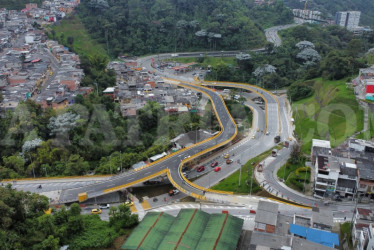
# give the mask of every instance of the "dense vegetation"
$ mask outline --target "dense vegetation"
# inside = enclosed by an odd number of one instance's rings
[[[18,249],[55,250],[64,245],[69,245],[69,249],[102,249],[110,246],[115,238],[121,235],[129,234],[129,229],[138,223],[138,219],[137,215],[131,215],[130,208],[122,204],[118,207],[111,207],[110,212],[111,216],[109,222],[102,221],[98,215],[81,215],[81,207],[77,204],[72,204],[68,211],[64,206],[57,210],[50,215],[44,213],[49,207],[48,198],[37,194],[13,190],[10,185],[6,187],[0,187],[0,207],[1,213],[0,222],[0,249]]]
[[[29,176],[46,176],[81,175],[93,170],[99,174],[117,173],[122,165],[124,170],[139,161],[144,160],[169,148],[169,140],[181,133],[199,128],[216,129],[217,123],[212,110],[208,111],[201,117],[194,113],[186,113],[179,116],[166,114],[161,106],[157,103],[149,103],[141,110],[136,118],[130,119],[123,119],[118,104],[114,104],[111,98],[106,96],[100,97],[92,94],[86,99],[78,95],[75,104],[62,111],[57,111],[50,109],[43,111],[40,106],[31,101],[21,102],[14,113],[8,113],[5,119],[0,118],[1,132],[1,145],[0,178],[13,178]]]
[[[200,50],[247,49],[261,47],[265,41],[262,26],[267,27],[275,24],[288,23],[292,21],[292,13],[284,6],[282,1],[277,1],[272,7],[253,7],[253,1],[243,0],[226,1],[222,0],[211,0],[207,1],[193,0],[188,1],[182,0],[149,0],[145,1],[129,0],[82,0],[78,10],[81,19],[87,29],[94,38],[105,46],[109,54],[115,56],[123,52],[136,55],[161,52]]]
[[[374,17],[372,11],[374,8],[374,2],[371,0],[327,0],[329,1],[323,0],[308,0],[307,7],[308,10],[316,10],[320,11],[326,15],[324,16],[334,19],[336,12],[340,11],[344,11],[357,10],[362,12],[360,23],[361,25],[365,25],[374,26]],[[305,3],[304,1],[294,0],[284,0],[285,4],[291,8],[295,8],[304,9]]]
[[[4,8],[12,10],[20,10],[24,8],[25,8],[25,4],[30,3],[36,3],[38,4],[38,8],[42,4],[43,0],[1,0],[0,3],[0,8]]]
[[[93,170],[97,173],[102,174],[117,173],[121,166],[125,169],[139,161],[144,160],[169,148],[169,140],[182,133],[200,128],[207,129],[217,129],[217,123],[212,110],[208,111],[201,117],[194,113],[187,113],[180,115],[168,115],[158,103],[152,102],[147,104],[140,110],[139,115],[135,118],[124,119],[120,111],[119,104],[113,102],[111,98],[107,96],[99,97],[92,93],[87,99],[79,95],[75,99],[75,104],[64,110],[56,111],[50,108],[43,111],[41,107],[30,100],[20,103],[15,113],[8,113],[6,118],[0,118],[1,130],[0,134],[1,142],[0,178],[15,178],[35,175],[44,176],[81,175]]]
[[[268,54],[257,54],[253,53],[246,59],[237,59],[237,67],[223,63],[215,66],[208,78],[210,80],[237,81],[255,83],[271,89],[285,87],[290,85],[296,81],[303,81],[322,76],[330,80],[339,79],[358,73],[358,69],[365,66],[366,60],[370,60],[371,57],[359,58],[367,51],[374,46],[374,35],[371,34],[360,39],[355,38],[353,34],[339,27],[335,26],[322,27],[317,25],[304,25],[280,31],[283,42],[282,46],[274,48],[270,46],[267,47]],[[308,87],[304,85],[296,88],[303,91],[293,91],[296,99],[303,98],[309,96],[314,92]]]

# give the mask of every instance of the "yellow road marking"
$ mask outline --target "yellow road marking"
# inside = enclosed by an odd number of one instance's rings
[[[269,199],[277,202],[284,203],[284,204],[293,206],[306,209],[312,209],[312,207],[308,206],[294,204],[284,201],[273,198],[267,198]]]
[[[136,213],[137,211],[137,209],[135,205],[132,205],[131,204],[130,209],[132,213]]]
[[[251,88],[258,88],[266,92],[270,95],[276,100],[278,107],[278,120],[279,126],[278,135],[280,135],[281,127],[280,112],[280,108],[278,99],[275,96],[275,95],[263,88],[251,84],[243,83],[230,82],[222,81],[204,81],[207,83],[217,83],[213,85],[218,85],[231,87],[233,86],[229,86],[233,84],[241,85],[245,86],[242,88],[245,89],[250,90],[255,92],[263,98],[266,104],[266,114],[265,118],[266,120],[265,124],[265,128],[264,132],[266,133],[267,129],[267,101],[262,94]],[[210,86],[214,84],[209,84]]]
[[[144,210],[148,210],[152,208],[151,207],[147,200],[145,200],[141,203],[141,207],[142,206]]]
[[[120,190],[134,185],[145,181],[156,177],[166,173],[167,171],[167,169],[164,169],[164,170],[157,172],[153,174],[140,179],[134,181],[129,183],[114,187],[107,189],[104,190],[104,193],[107,193]]]

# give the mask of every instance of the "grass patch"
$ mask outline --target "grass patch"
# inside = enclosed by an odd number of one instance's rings
[[[55,33],[55,37],[52,37],[52,33],[50,29],[49,31],[50,37],[59,41],[59,43],[64,44],[66,47],[68,37],[73,37],[74,39],[73,45],[71,46],[73,51],[78,54],[88,56],[97,54],[103,56],[107,56],[106,50],[105,50],[103,45],[97,42],[93,39],[85,28],[78,15],[72,15],[62,20],[59,24],[50,26]],[[61,35],[63,36],[61,39]]]
[[[292,163],[288,162],[280,168],[277,173],[278,178],[285,180],[286,180],[285,184],[289,187],[293,189],[301,192],[304,191],[304,179],[306,184],[310,182],[311,175],[310,172],[306,172],[301,170],[299,173],[295,173],[298,172],[295,170],[305,167],[305,163],[294,164],[290,164]]]
[[[314,86],[315,92],[313,96],[293,103],[292,105],[296,127],[296,132],[299,138],[302,142],[302,152],[306,153],[310,153],[313,138],[319,139],[330,140],[332,147],[337,146],[354,133],[363,129],[363,124],[364,112],[357,102],[352,88],[348,87],[345,80],[335,81],[330,81],[319,78],[314,80]]]
[[[252,175],[254,167],[270,155],[272,150],[275,148],[279,150],[284,146],[278,145],[273,148],[253,158],[247,162],[242,166],[241,183],[240,187],[238,184],[239,180],[240,170],[238,170],[234,173],[211,188],[211,189],[215,190],[228,191],[245,194],[249,194],[251,190],[251,178],[252,180],[252,194],[262,191],[260,186]],[[254,163],[252,166],[252,161]]]
[[[197,57],[189,57],[173,58],[172,61],[183,63],[198,62],[200,66],[204,67],[205,68],[209,66],[214,67],[215,67],[220,64],[230,65],[232,66],[236,66],[237,64],[235,57],[212,57],[204,56],[203,58]]]

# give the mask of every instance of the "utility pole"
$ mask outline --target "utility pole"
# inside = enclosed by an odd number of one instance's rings
[[[250,197],[252,194],[252,187],[253,177],[254,169],[252,164],[251,171],[251,177],[250,192]]]
[[[358,193],[356,188],[356,195],[355,208],[354,208],[352,217],[351,222],[351,231],[353,230],[354,220],[355,214],[357,209],[358,199]]]
[[[120,150],[120,160],[121,172],[122,174],[122,154]]]

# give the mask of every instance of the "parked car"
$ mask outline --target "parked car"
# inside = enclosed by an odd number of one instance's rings
[[[216,167],[215,167],[214,171],[217,172],[219,172],[221,169],[222,168],[218,166]]]
[[[197,172],[201,172],[205,170],[205,166],[201,166],[197,168]]]
[[[173,196],[179,193],[180,191],[176,189],[172,190],[169,191],[169,196]]]
[[[227,159],[226,162],[226,164],[230,164],[234,161],[231,159]]]
[[[228,159],[230,156],[228,153],[224,155],[224,159]]]
[[[215,167],[219,164],[217,163],[219,162],[215,161],[211,163],[211,167]]]
[[[101,214],[102,212],[102,210],[100,209],[92,209],[91,212],[91,214]]]
[[[110,204],[102,204],[98,207],[101,209],[109,209],[110,208]]]

